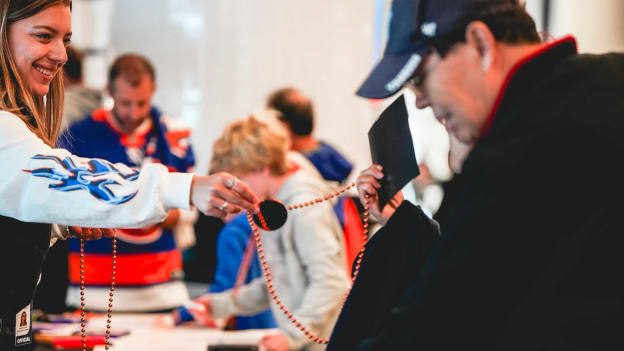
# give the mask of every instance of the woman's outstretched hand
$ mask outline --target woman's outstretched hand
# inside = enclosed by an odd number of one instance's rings
[[[102,238],[102,237],[113,238],[115,233],[115,229],[107,228],[93,228],[83,227],[69,226],[65,228],[66,232],[67,236],[71,237],[75,237],[82,238],[86,240],[96,240]]]
[[[223,218],[228,214],[240,212],[242,210],[246,210],[254,213],[258,213],[258,199],[251,189],[242,181],[230,174],[223,172],[218,173],[206,176],[194,176],[191,187],[191,196],[190,200],[192,205],[205,215]]]

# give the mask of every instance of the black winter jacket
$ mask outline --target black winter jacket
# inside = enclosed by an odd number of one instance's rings
[[[383,326],[367,329],[366,333],[356,333],[339,319],[328,350],[587,350],[624,349],[624,340],[621,331],[624,326],[624,225],[622,220],[624,188],[619,170],[624,151],[624,54],[577,55],[574,40],[569,37],[552,44],[519,64],[511,74],[492,113],[491,125],[465,161],[452,203],[446,205],[448,217],[442,224],[442,233],[401,293],[399,301],[380,315],[370,313],[371,323],[382,317]],[[422,236],[417,223],[379,234]],[[346,305],[343,314],[353,313],[348,310],[368,307]],[[407,219],[393,216],[387,225]],[[341,345],[332,345],[334,340],[349,340]]]

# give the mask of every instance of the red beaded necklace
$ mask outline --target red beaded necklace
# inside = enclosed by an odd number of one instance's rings
[[[109,350],[110,346],[110,333],[113,301],[115,286],[116,263],[117,249],[117,245],[116,232],[114,232],[112,242],[112,268],[111,283],[109,295],[109,299],[105,340],[105,350]],[[86,338],[86,326],[85,297],[84,274],[84,263],[85,259],[84,254],[84,239],[81,235],[80,240],[80,284],[81,306],[81,326],[82,348],[83,351],[87,351]]]
[[[327,344],[329,339],[319,337],[298,321],[283,304],[276,293],[272,283],[272,279],[269,266],[266,261],[263,251],[260,233],[258,226],[254,221],[252,215],[248,212],[247,217],[255,238],[257,251],[264,273],[267,283],[267,287],[274,301],[291,322],[297,326],[308,338],[319,344]],[[364,208],[363,224],[362,247],[359,252],[356,261],[355,269],[352,275],[351,284],[343,299],[343,305],[359,272],[360,265],[365,248],[365,245],[368,238],[368,197],[366,197],[366,202]],[[304,202],[300,204],[291,205],[287,207],[288,211],[314,205],[338,196],[356,184],[354,182],[331,193],[315,199],[311,201]],[[258,217],[264,230],[268,229],[267,225],[262,213],[258,213]]]
[[[270,270],[264,256],[259,229],[253,220],[252,215],[248,212],[247,217],[256,241],[256,247],[266,279],[269,292],[275,302],[292,323],[296,325],[306,336],[315,342],[322,344],[328,344],[328,339],[322,338],[311,332],[295,318],[281,302],[273,287]],[[112,312],[113,301],[115,286],[117,243],[116,234],[114,232],[112,242],[112,265],[111,282],[107,315],[107,321],[105,339],[105,350],[109,350],[110,346],[110,335]],[[84,238],[80,237],[80,284],[81,306],[81,325],[82,351],[87,351],[86,338],[86,326],[84,268],[85,257],[84,254]],[[368,222],[369,218],[368,207],[368,197],[364,208],[362,246],[356,260],[355,269],[352,276],[351,285],[352,286],[359,272],[360,265],[365,248],[365,244],[368,238]],[[311,201],[288,206],[287,210],[292,210],[314,205],[338,196],[355,185],[354,182],[329,194],[324,195],[323,198],[318,198]],[[268,228],[262,214],[258,214],[263,228]],[[343,298],[343,304],[346,299],[350,291],[351,286]]]

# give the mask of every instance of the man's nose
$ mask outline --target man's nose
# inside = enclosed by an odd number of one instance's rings
[[[139,119],[139,118],[143,116],[141,116],[142,112],[140,108],[136,106],[132,106],[131,109],[130,116],[135,120]]]

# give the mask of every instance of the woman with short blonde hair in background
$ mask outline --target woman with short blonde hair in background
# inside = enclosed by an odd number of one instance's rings
[[[335,322],[348,286],[343,247],[343,233],[330,203],[324,202],[290,214],[284,226],[275,231],[261,233],[264,253],[271,268],[273,286],[281,301],[295,317],[312,332],[321,337],[328,337]],[[320,197],[330,190],[322,181],[311,176],[287,160],[288,138],[274,129],[269,124],[252,116],[228,125],[220,138],[214,143],[212,160],[210,164],[212,172],[230,172],[247,183],[260,199],[275,199],[287,206]],[[233,290],[205,295],[196,300],[206,308],[190,308],[189,311],[200,324],[214,325],[215,320],[235,315],[253,315],[270,307],[276,319],[280,332],[264,338],[261,343],[267,350],[323,350],[325,345],[315,344],[295,325],[290,321],[272,300],[264,277],[260,277],[247,284]]]

